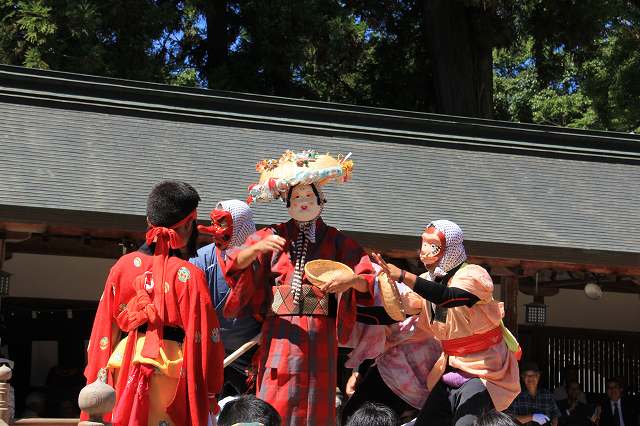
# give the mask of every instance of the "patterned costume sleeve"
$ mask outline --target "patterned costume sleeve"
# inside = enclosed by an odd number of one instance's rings
[[[486,302],[492,300],[493,294],[493,283],[491,277],[485,269],[478,265],[471,264],[460,269],[454,276],[450,284],[450,287],[460,288],[474,295],[480,300]]]
[[[223,379],[223,372],[224,350],[220,337],[219,323],[209,297],[207,284],[204,274],[198,269],[192,274],[193,280],[193,287],[189,293],[189,314],[185,328],[184,361],[186,365],[187,383],[192,383],[196,385],[190,388],[190,392],[205,388],[209,399],[208,407],[199,407],[196,402],[200,399],[193,395],[189,394],[189,412],[198,414],[198,419],[206,421],[208,410],[217,413],[218,409],[216,395],[222,391]]]
[[[367,282],[369,290],[365,293],[359,292],[353,289],[349,289],[340,295],[338,307],[338,340],[340,344],[345,344],[349,339],[356,322],[356,318],[357,304],[368,306],[375,304],[375,272],[372,264],[367,254],[357,242],[339,231],[335,230],[335,238],[336,260],[341,262],[351,267],[355,273],[361,275]]]
[[[120,273],[119,264],[117,263],[112,268],[106,281],[104,290],[100,300],[94,321],[87,351],[87,365],[84,372],[88,384],[92,383],[96,380],[101,369],[105,367],[107,374],[106,378],[108,384],[115,388],[114,378],[110,369],[106,369],[107,363],[112,352],[118,342],[120,331],[115,322],[114,315],[114,306],[116,306],[116,293],[118,290],[118,282]],[[107,422],[111,420],[111,413],[105,413],[103,420]],[[82,411],[81,416],[81,420],[89,420],[89,415]]]
[[[224,308],[224,316],[228,318],[234,318],[261,314],[267,299],[268,292],[271,253],[259,256],[252,264],[243,270],[237,270],[236,266],[237,256],[241,250],[251,246],[266,237],[275,234],[271,228],[265,228],[249,236],[244,245],[227,252],[228,258],[226,265],[227,269],[225,274],[225,278],[230,288]]]
[[[336,246],[337,252],[336,259],[352,268],[356,274],[360,275],[367,281],[368,287],[368,292],[364,293],[355,291],[357,304],[368,306],[374,305],[375,301],[374,297],[375,291],[375,280],[376,274],[368,255],[360,245],[354,240],[343,233],[336,230]]]
[[[112,268],[106,282],[104,290],[100,300],[94,321],[87,351],[88,351],[87,357],[88,361],[84,373],[88,383],[95,381],[101,368],[105,368],[113,349],[117,343],[119,331],[114,318],[114,309],[118,284],[119,271],[118,262]],[[113,379],[109,373],[108,378],[108,383],[113,386]]]

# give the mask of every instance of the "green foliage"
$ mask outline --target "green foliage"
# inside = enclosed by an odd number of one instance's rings
[[[508,49],[497,49],[494,53],[494,111],[498,119],[618,131],[638,131],[640,126],[640,7],[637,2],[622,0],[596,1],[558,1],[536,0],[524,2],[516,23],[519,36]]]
[[[420,0],[236,0],[214,1],[202,0],[0,0],[0,63],[167,83],[184,86],[196,86],[440,113],[436,98],[447,92],[433,73],[442,57],[437,55],[433,46],[444,45],[455,53],[465,41],[435,40],[427,25],[441,12],[459,11],[457,25],[465,25],[475,49],[493,48],[493,75],[468,75],[477,91],[493,86],[493,116],[498,119],[576,127],[626,131],[640,131],[640,2],[631,0],[432,0],[428,4]]]

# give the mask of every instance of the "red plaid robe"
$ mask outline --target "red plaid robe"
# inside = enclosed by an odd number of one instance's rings
[[[356,304],[373,304],[374,269],[365,251],[352,239],[334,228],[326,226],[320,218],[316,223],[316,243],[309,242],[306,260],[323,259],[338,261],[348,265],[368,280],[369,293],[360,293],[350,289],[343,293],[339,298],[336,318],[329,316],[296,315],[278,316],[271,313],[272,285],[291,286],[294,270],[294,261],[290,254],[299,231],[294,220],[258,231],[249,238],[243,247],[229,252],[229,271],[226,277],[231,289],[224,310],[225,317],[234,317],[250,314],[266,315],[262,330],[261,357],[259,366],[257,395],[274,406],[282,417],[283,424],[296,426],[311,425],[332,425],[336,423],[335,396],[337,369],[337,345],[348,340],[355,323]],[[260,256],[253,265],[242,271],[235,271],[234,264],[238,251],[276,233],[288,241],[283,253],[268,253]],[[310,284],[304,276],[302,284]]]
[[[184,329],[185,335],[183,346],[183,370],[172,402],[167,408],[167,412],[177,425],[207,425],[209,412],[218,410],[216,395],[222,389],[224,348],[220,339],[219,326],[215,311],[211,304],[206,279],[202,271],[188,262],[176,257],[168,257],[165,269],[166,282],[163,288],[165,295],[164,325]],[[154,257],[138,251],[122,256],[112,268],[106,282],[93,325],[88,351],[88,363],[84,373],[88,383],[95,382],[100,369],[106,367],[108,359],[118,343],[121,332],[116,322],[118,315],[127,307],[127,303],[136,296],[134,281],[151,268]],[[142,394],[130,395],[125,385],[127,377],[137,377],[139,367],[129,362],[133,355],[133,345],[128,345],[122,367],[117,387],[115,412],[124,411],[118,408],[123,404],[138,407]],[[114,425],[137,425],[141,423],[134,413],[140,411],[133,409],[128,417],[114,421]],[[129,333],[129,342],[136,342],[136,330]],[[108,384],[115,385],[109,373]],[[110,414],[104,418],[110,420]]]

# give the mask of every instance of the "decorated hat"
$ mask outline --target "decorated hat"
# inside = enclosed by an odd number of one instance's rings
[[[297,153],[288,150],[278,159],[261,160],[257,163],[256,170],[260,175],[259,182],[250,186],[249,191],[248,203],[255,201],[270,201],[280,198],[286,198],[288,190],[292,187],[299,184],[310,184],[323,185],[331,181],[346,182],[350,178],[353,167],[353,161],[349,160],[350,154],[344,157],[340,155],[336,157],[326,154],[319,154],[315,151],[309,150]]]

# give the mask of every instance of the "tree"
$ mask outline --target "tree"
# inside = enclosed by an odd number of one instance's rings
[[[174,3],[169,1],[121,0],[0,0],[0,62],[33,67],[151,81],[162,81],[168,76],[163,49],[155,49],[155,43],[162,38],[163,34],[178,25],[178,14]]]
[[[518,37],[510,47],[494,51],[495,69],[495,116],[501,119],[607,130],[632,131],[640,126],[640,60],[640,7],[638,3],[624,0],[597,1],[587,0],[579,2],[567,0],[559,1],[536,0],[524,2],[516,17],[516,33]]]
[[[0,0],[0,62],[11,64],[166,83],[402,109],[569,126],[627,131],[640,129],[640,0],[301,0],[294,2],[287,0]]]

